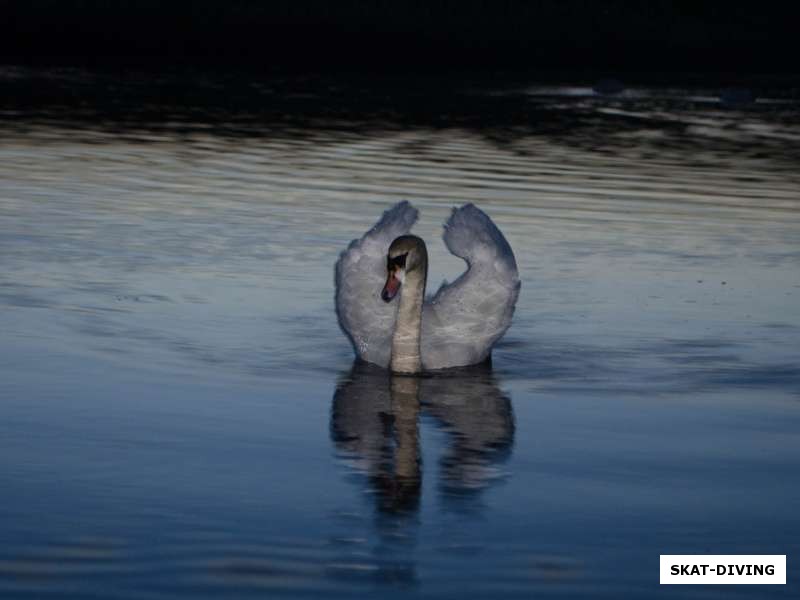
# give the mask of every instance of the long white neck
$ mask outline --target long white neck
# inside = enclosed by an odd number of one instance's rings
[[[417,373],[422,370],[420,345],[422,312],[427,274],[427,262],[406,274],[400,291],[400,300],[392,342],[391,361],[390,366],[392,371],[402,373]]]

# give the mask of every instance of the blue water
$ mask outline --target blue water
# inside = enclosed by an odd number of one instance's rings
[[[233,135],[201,123],[120,129],[66,119],[4,116],[0,156],[0,591],[3,598],[408,597],[452,598],[539,597],[668,598],[797,597],[800,532],[800,183],[795,160],[800,129],[785,124],[795,105],[762,103],[733,110],[696,98],[691,90],[641,91],[610,102],[567,88],[529,88],[525,98],[588,121],[579,138],[523,132],[499,143],[490,133],[459,127],[314,128]],[[332,269],[340,251],[372,225],[386,206],[407,198],[422,210],[415,232],[429,241],[432,286],[462,269],[438,239],[450,206],[472,200],[493,218],[514,248],[523,284],[513,326],[495,351],[492,368],[408,381],[358,365],[334,315]],[[659,554],[788,554],[787,586],[658,586]],[[642,124],[616,131],[619,115]]]

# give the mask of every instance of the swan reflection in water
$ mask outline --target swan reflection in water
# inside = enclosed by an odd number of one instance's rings
[[[375,506],[375,531],[379,538],[373,553],[377,569],[371,575],[383,581],[410,583],[415,582],[415,526],[423,490],[423,472],[420,423],[432,423],[449,435],[438,461],[438,487],[445,507],[460,512],[465,508],[478,507],[481,491],[500,479],[498,466],[510,453],[514,438],[514,421],[510,399],[500,390],[488,365],[450,371],[430,376],[391,375],[388,371],[357,361],[349,374],[340,380],[332,401],[330,430],[337,452],[358,475],[366,478],[365,491]]]
[[[510,399],[499,389],[489,366],[481,366],[423,377],[397,375],[358,361],[340,382],[334,395],[331,416],[331,435],[337,449],[354,469],[368,478],[370,492],[375,494],[377,511],[387,514],[408,514],[418,510],[422,489],[420,417],[429,417],[449,435],[449,444],[439,460],[440,471],[439,486],[444,498],[455,501],[460,496],[473,496],[498,479],[497,465],[509,455],[514,439],[514,422]]]

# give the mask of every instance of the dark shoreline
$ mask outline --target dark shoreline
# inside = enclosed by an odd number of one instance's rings
[[[42,0],[10,1],[0,1],[4,21],[0,26],[0,63],[37,66],[132,67],[159,69],[164,65],[204,68],[288,69],[295,73],[447,74],[451,71],[493,73],[499,71],[530,75],[544,71],[589,71],[623,77],[639,72],[680,72],[757,74],[762,73],[796,74],[796,57],[800,49],[795,30],[800,10],[782,3],[742,3],[606,0],[598,2],[547,0],[485,2],[472,0],[390,2],[347,0],[332,3],[321,0],[276,0],[269,2],[241,0],[175,0],[168,3],[146,0],[130,2]]]

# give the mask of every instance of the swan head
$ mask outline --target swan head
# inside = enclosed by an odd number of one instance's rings
[[[390,302],[397,294],[407,274],[422,270],[424,276],[427,269],[427,252],[425,244],[421,238],[411,235],[406,235],[396,238],[391,244],[387,254],[387,279],[380,296],[386,302]]]

